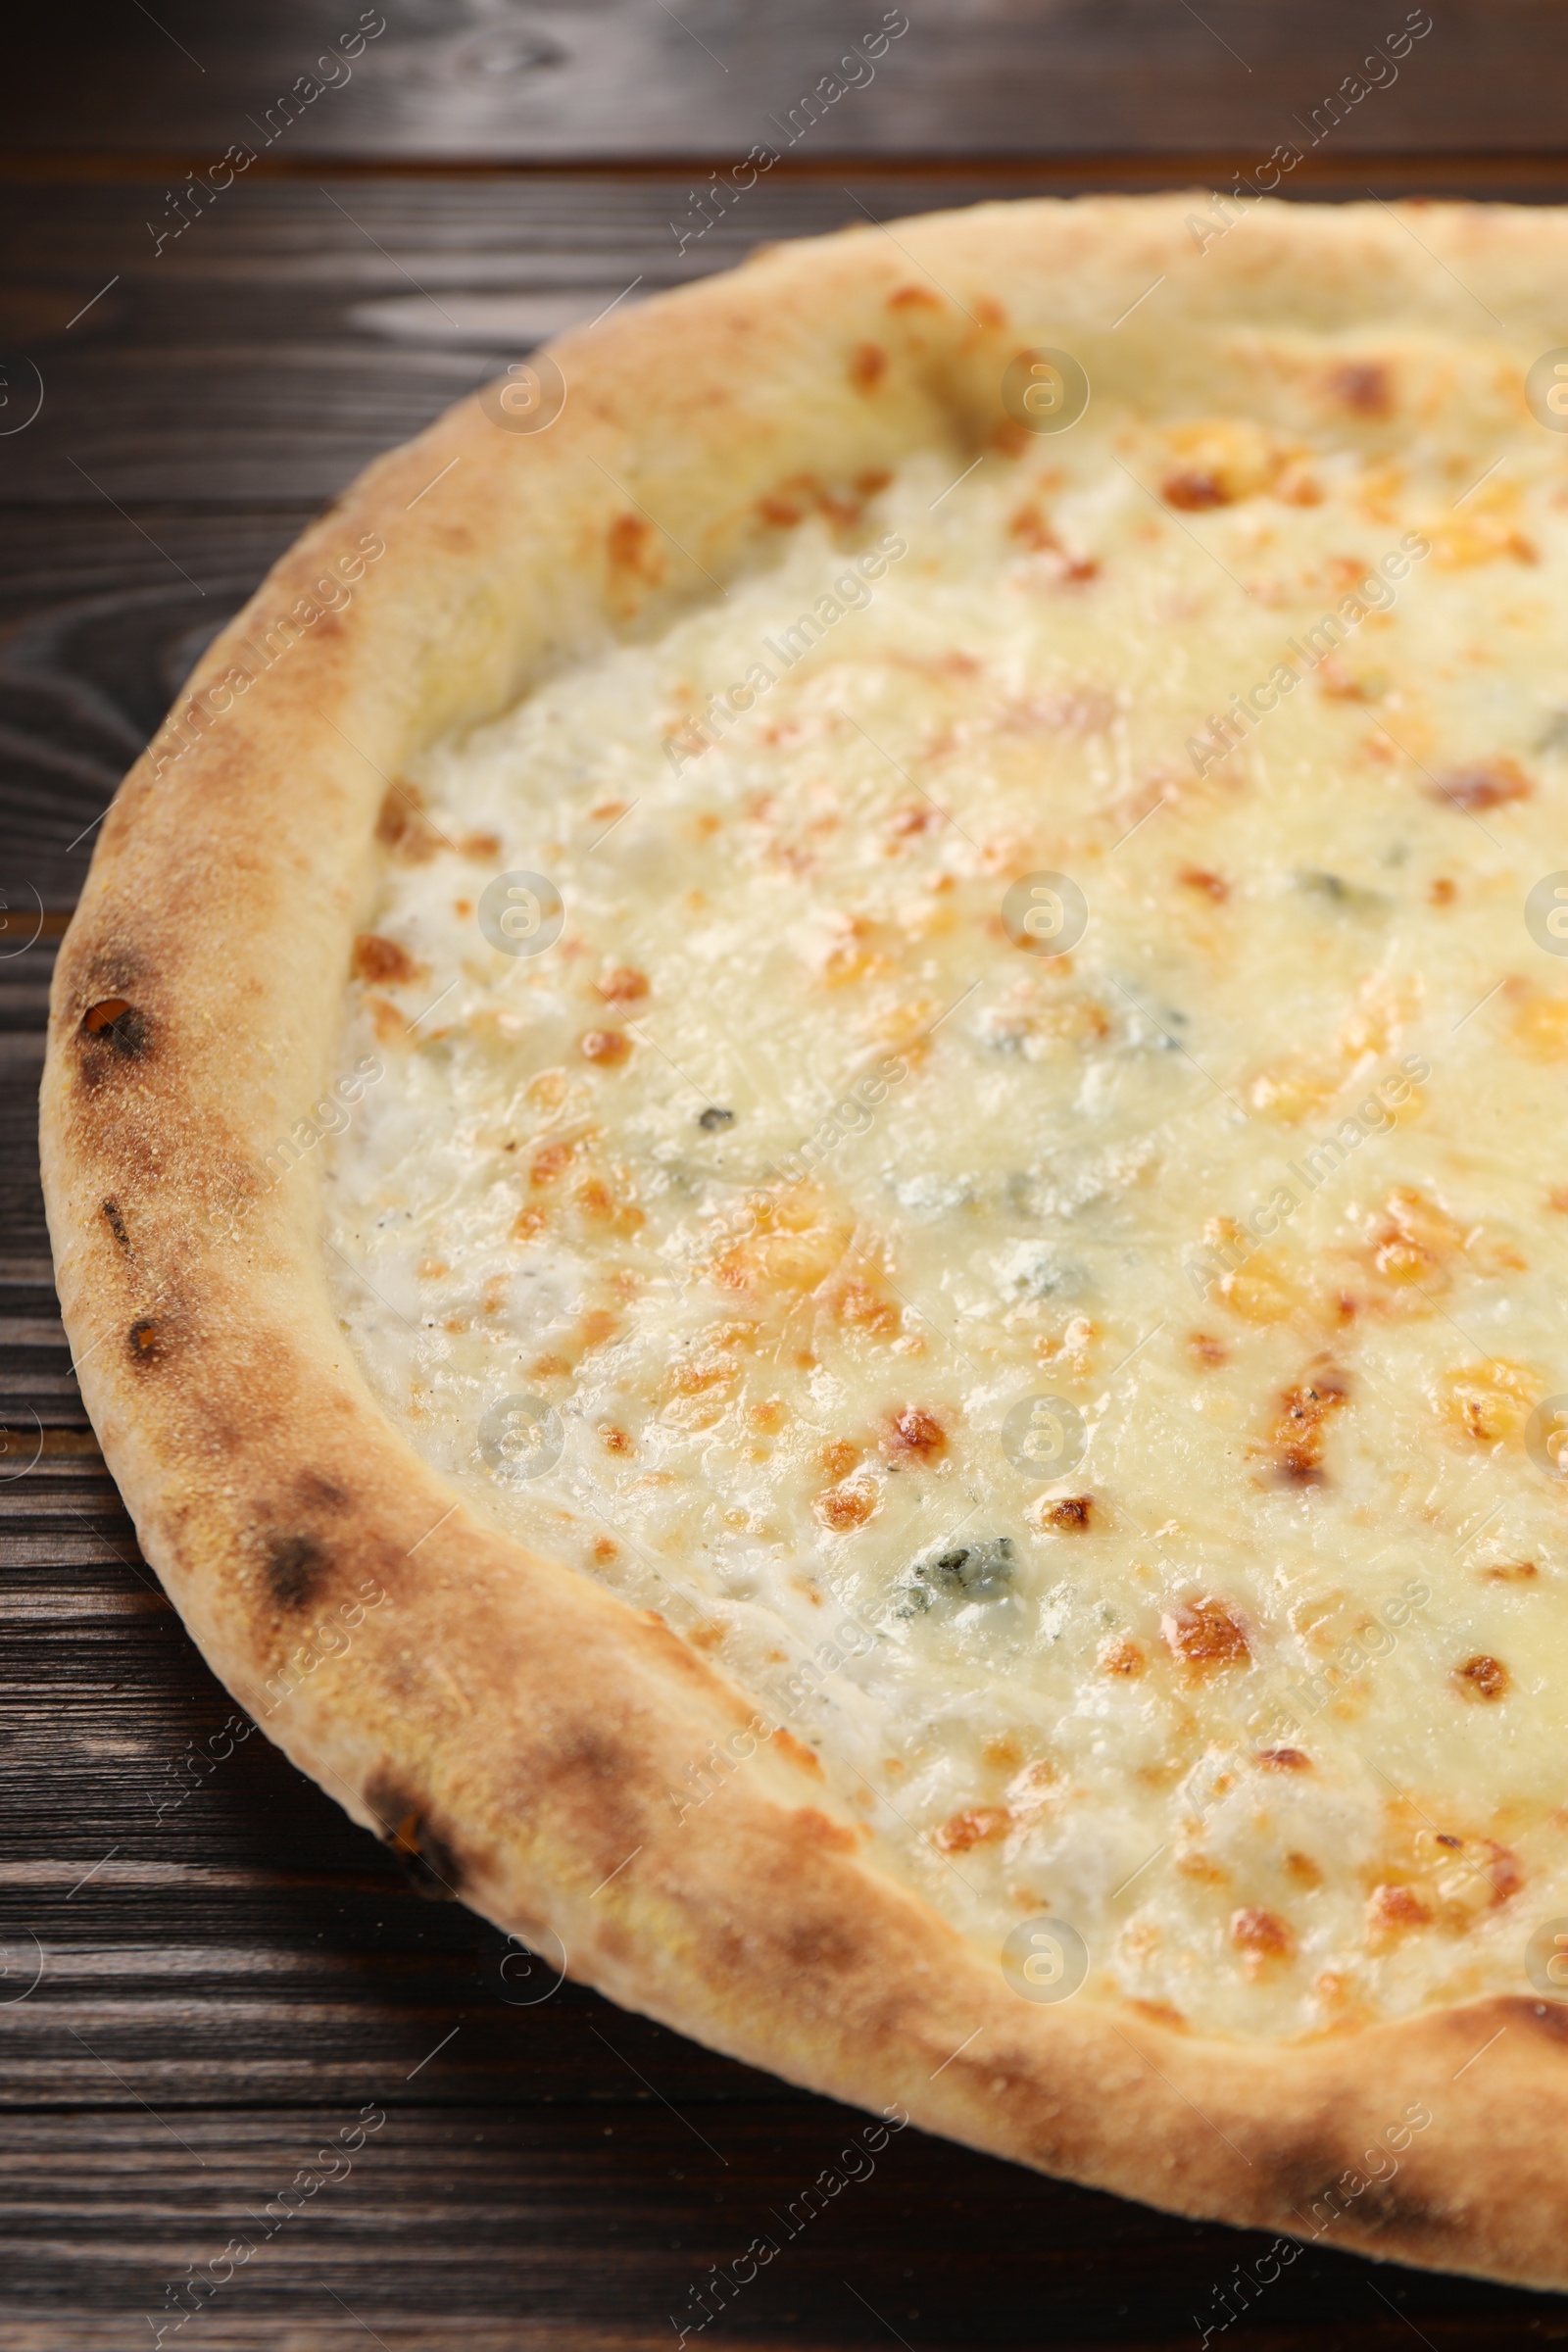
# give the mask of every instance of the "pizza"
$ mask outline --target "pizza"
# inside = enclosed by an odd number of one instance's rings
[[[61,1295],[86,1401],[146,1550],[208,1660],[252,1716],[435,1894],[459,1897],[608,1995],[788,2079],[1084,2182],[1278,2233],[1274,2276],[1306,2238],[1538,2284],[1566,2284],[1556,2142],[1568,2111],[1568,710],[1559,620],[1568,574],[1568,230],[1558,213],[1451,205],[1215,208],[1186,196],[994,206],[786,247],[558,342],[373,467],[303,538],[207,656],[109,812],[55,987],[43,1145]]]

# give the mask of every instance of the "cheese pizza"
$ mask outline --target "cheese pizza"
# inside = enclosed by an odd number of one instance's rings
[[[1568,327],[1561,217],[1500,208],[1256,206],[1220,243],[1182,196],[1000,206],[794,246],[563,341],[369,470],[217,643],[112,810],[58,978],[44,1119],[50,1220],[85,1396],[147,1550],[214,1667],[277,1740],[438,1892],[458,1895],[616,1998],[797,2081],[1173,2209],[1540,2284],[1564,2282],[1554,2139],[1568,2111]]]

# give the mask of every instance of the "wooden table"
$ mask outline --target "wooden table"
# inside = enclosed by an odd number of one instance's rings
[[[842,2146],[853,2119],[567,1986],[458,1907],[435,1905],[233,1713],[142,1561],[87,1427],[58,1323],[35,1169],[35,1085],[52,953],[90,855],[94,821],[206,639],[270,561],[367,461],[545,334],[629,296],[729,265],[760,242],[986,195],[1220,180],[1298,143],[1403,0],[909,0],[910,24],[876,71],[810,128],[787,138],[791,110],[882,12],[879,0],[384,0],[390,24],[292,114],[278,102],[340,37],[381,21],[350,0],[282,0],[242,13],[192,0],[32,10],[0,99],[0,1589],[6,1635],[0,1852],[0,2096],[8,2109],[0,2348],[58,2352],[154,2342],[189,2264],[206,2271],[239,2230],[258,2249],[166,2344],[466,2352],[674,2342],[710,2264],[728,2263]],[[1214,2287],[1261,2249],[1221,2228],[1191,2227],[908,2133],[707,2332],[710,2339],[806,2346],[1196,2346]],[[1563,192],[1568,20],[1555,0],[1433,0],[1435,27],[1377,91],[1307,150],[1296,194],[1458,192],[1544,201]],[[1568,2341],[1568,2302],[1377,2267],[1323,2245],[1271,2286],[1227,2340],[1284,2348]],[[350,2165],[270,2235],[256,2219],[368,2104],[383,2121]],[[766,140],[782,161],[701,238],[682,247],[696,185]],[[236,142],[257,160],[220,193],[209,171]]]

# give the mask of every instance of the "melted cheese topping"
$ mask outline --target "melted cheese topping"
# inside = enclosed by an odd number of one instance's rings
[[[473,735],[442,745],[387,800],[381,892],[350,995],[326,1219],[343,1323],[386,1410],[485,1517],[671,1621],[819,1756],[831,1788],[876,1834],[870,1851],[990,1950],[1042,1914],[1076,1928],[1093,1964],[1086,1997],[1137,1999],[1213,2033],[1289,2036],[1505,1984],[1523,1989],[1530,1933],[1568,1908],[1568,1499],[1538,1405],[1568,1391],[1568,1168],[1558,1156],[1568,1061],[1568,960],[1534,889],[1568,860],[1566,445],[1526,420],[1511,440],[1372,433],[1367,365],[1343,370],[1304,438],[1226,417],[1171,429],[1114,416],[957,471],[932,458],[778,528],[778,561],[647,642],[610,647]],[[517,872],[546,877],[564,908],[553,946],[516,956],[482,893]],[[718,1803],[743,1759],[697,1757],[674,1808]]]

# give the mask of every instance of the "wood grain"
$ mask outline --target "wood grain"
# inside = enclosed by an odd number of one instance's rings
[[[294,149],[307,171],[248,178],[158,253],[145,226],[160,162],[217,137],[338,14],[293,1],[265,21],[194,6],[156,15],[207,67],[199,77],[136,9],[90,9],[64,28],[34,16],[14,83],[0,325],[45,382],[38,421],[0,442],[0,2104],[8,2152],[0,2238],[0,2352],[93,2352],[152,2341],[170,2290],[246,2232],[257,2250],[171,2343],[225,2352],[318,2352],[371,2339],[405,2352],[637,2351],[675,2342],[694,2288],[766,2230],[780,2253],[703,2334],[756,2346],[1191,2346],[1214,2288],[1262,2250],[1250,2240],[1042,2180],[909,2132],[794,2236],[781,2216],[858,2130],[856,2120],[565,1985],[460,1907],[424,1902],[376,1845],[234,1715],[147,1569],[86,1426],[54,1308],[36,1170],[33,1106],[49,963],[107,800],[206,636],[353,471],[556,323],[732,261],[757,241],[1031,185],[1089,184],[1074,155],[1118,125],[1152,172],[1187,138],[1252,138],[1262,118],[1204,30],[1178,8],[936,8],[896,108],[892,71],[834,133],[885,142],[881,170],[792,167],[682,255],[670,227],[691,181],[646,165],[662,139],[687,158],[718,152],[765,82],[785,89],[846,11],[679,7],[695,32],[727,38],[734,93],[701,81],[685,34],[641,4],[522,13],[421,0],[359,85],[322,101]],[[1266,2291],[1226,2339],[1271,2349],[1568,2341],[1568,2302],[1374,2268],[1322,2245]],[[1500,8],[1479,128],[1544,193],[1544,74],[1502,122],[1502,74],[1543,12]],[[1204,16],[1310,79],[1350,23],[1348,12],[1204,8]],[[255,2216],[370,2100],[387,2118],[343,2177],[269,2236]],[[1412,91],[1378,135],[1458,141],[1458,117]],[[612,175],[535,169],[546,151],[590,155],[597,140],[645,160]],[[972,151],[941,171],[887,164],[896,142]],[[568,51],[564,64],[505,66],[533,26]],[[1473,150],[1427,159],[1434,181],[1504,167]],[[1035,165],[987,163],[977,146],[1055,143]],[[1444,17],[1460,56],[1481,16]],[[432,168],[455,140],[469,170]],[[346,172],[362,139],[375,170]]]
[[[788,8],[746,0],[604,0],[516,8],[471,0],[386,8],[387,29],[353,60],[350,78],[303,105],[286,126],[278,102],[363,19],[359,0],[284,0],[262,14],[196,0],[165,0],[154,16],[110,0],[92,0],[66,19],[33,10],[24,20],[0,116],[12,153],[192,148],[220,156],[231,141],[265,139],[272,110],[274,149],[292,156],[624,160],[675,156],[729,162],[760,142],[789,144],[791,114],[885,18],[883,0],[798,0]],[[1246,145],[1264,155],[1358,68],[1372,46],[1406,23],[1406,0],[1370,11],[1357,0],[1204,0],[1201,11],[1170,0],[922,0],[864,80],[797,136],[796,146],[835,156],[1190,152]],[[1334,135],[1348,151],[1551,152],[1559,148],[1568,21],[1554,0],[1443,0],[1432,31]],[[78,68],[85,47],[95,62],[85,82]]]

